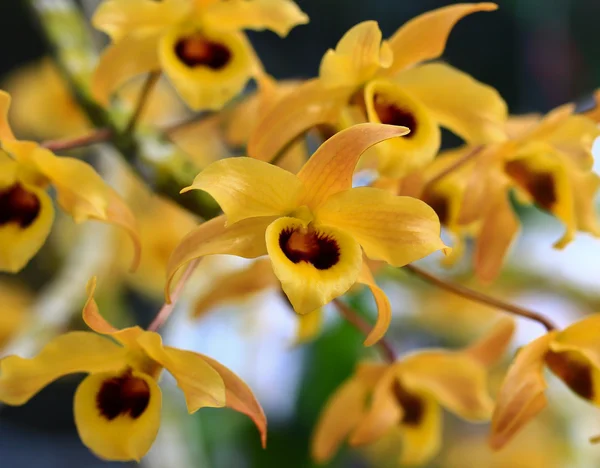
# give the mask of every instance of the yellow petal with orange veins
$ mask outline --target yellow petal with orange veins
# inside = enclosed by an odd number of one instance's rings
[[[362,123],[341,131],[324,142],[310,158],[297,175],[299,179],[303,182],[306,189],[306,195],[302,203],[316,208],[334,194],[351,188],[354,171],[360,157],[369,147],[386,140],[404,135],[409,131],[406,127],[368,123]]]
[[[137,342],[152,359],[157,362],[170,372],[176,380],[185,397],[188,411],[191,414],[203,407],[224,407],[226,400],[224,382],[219,373],[200,354],[163,345],[160,335],[154,332],[145,332],[137,338]]]
[[[295,344],[298,345],[308,342],[315,338],[321,330],[323,321],[323,309],[318,309],[306,314],[297,316],[298,320],[298,326],[296,334]]]
[[[0,360],[0,401],[12,405],[21,405],[25,403],[46,386],[57,379],[65,375],[74,373],[115,371],[126,365],[126,350],[108,339],[90,332],[69,332],[53,339],[34,357],[29,359],[16,356],[9,356]]]
[[[280,100],[260,119],[249,140],[247,150],[250,157],[270,162],[294,140],[310,129],[321,124],[335,124],[341,111],[353,89],[342,88],[327,89],[317,78],[306,82]]]
[[[230,225],[244,219],[261,216],[284,215],[297,207],[299,198],[303,190],[302,182],[294,175],[278,167],[265,162],[250,158],[240,157],[238,158],[229,158],[212,163],[197,175],[192,185],[182,190],[182,193],[195,189],[203,190],[207,192],[216,200],[227,217],[227,224]]]
[[[220,375],[225,385],[226,397],[226,406],[246,415],[252,419],[260,433],[263,448],[266,448],[267,428],[267,421],[263,409],[250,389],[243,380],[226,367],[213,359],[203,355],[202,358],[216,370]]]
[[[362,380],[351,378],[340,386],[327,402],[318,420],[311,444],[311,453],[314,460],[318,463],[325,463],[333,457],[344,440],[362,419],[366,411],[366,400],[369,388]]]
[[[226,227],[226,217],[223,215],[202,224],[186,235],[172,253],[167,264],[167,283],[165,287],[166,298],[170,300],[170,284],[176,272],[184,265],[193,260],[207,255],[220,254],[234,255],[246,258],[255,258],[266,254],[265,233],[267,226],[274,221],[275,217],[268,217],[250,218]]]
[[[160,424],[162,397],[160,389],[155,380],[146,374],[129,370],[118,372],[110,372],[94,373],[83,380],[77,389],[74,400],[74,416],[79,435],[83,443],[96,455],[104,460],[119,461],[139,460],[148,452],[156,437]]]
[[[508,116],[508,112],[506,103],[495,89],[478,81],[453,67],[442,63],[432,63],[423,65],[404,71],[394,80],[406,93],[416,96],[429,110],[440,124],[458,135],[468,143],[485,143],[506,140],[505,125]]]
[[[441,410],[434,398],[419,395],[414,401],[412,405],[419,405],[414,407],[410,418],[408,417],[409,413],[405,409],[405,418],[400,425],[400,435],[402,442],[402,450],[399,460],[400,465],[415,466],[422,465],[426,463],[436,455],[440,449],[442,441],[442,417]]]
[[[505,316],[498,319],[498,320],[485,335],[467,347],[464,352],[486,367],[490,366],[497,362],[506,352],[515,332],[515,321],[510,317]]]
[[[189,107],[194,110],[218,110],[243,90],[246,84],[255,72],[256,63],[248,40],[240,33],[199,29],[195,24],[185,24],[180,27],[174,27],[161,37],[159,47],[159,55],[161,67],[179,94]]]
[[[543,376],[544,360],[549,350],[550,343],[554,340],[557,332],[550,332],[537,339],[520,349],[508,371],[498,394],[491,427],[490,444],[493,449],[498,450],[505,446],[525,424],[542,410],[546,405],[547,401],[544,393],[547,385]]]
[[[191,8],[190,3],[183,0],[164,0],[160,2],[156,2],[145,0],[108,0],[99,5],[92,18],[92,24],[95,28],[108,34],[115,43],[131,32],[142,32],[147,34],[158,31],[180,20]]]
[[[160,69],[158,53],[159,34],[144,34],[132,32],[121,39],[118,43],[108,46],[103,53],[92,78],[91,87],[93,97],[104,106],[108,106],[110,97],[123,85],[136,76]]]
[[[308,23],[309,19],[292,0],[229,0],[229,1],[215,3],[203,13],[203,19],[208,24],[213,24],[220,29],[233,31],[244,29],[262,30],[269,29],[284,38],[295,26]]]
[[[438,217],[434,210],[425,203],[415,198],[395,196],[384,190],[367,187],[359,187],[335,194],[319,207],[315,215],[319,221],[349,233],[362,247],[369,258],[376,260],[382,260],[394,266],[400,267],[426,256],[438,250],[447,248],[440,238],[440,225]]]
[[[309,224],[297,218],[282,217],[270,224],[266,231],[266,246],[275,274],[280,281],[283,289],[294,309],[297,313],[306,314],[319,308],[345,293],[357,280],[362,264],[362,253],[359,245],[352,237],[340,230],[327,226]]]
[[[399,366],[399,373],[401,381],[408,391],[416,393],[425,393],[431,395],[443,406],[460,417],[470,421],[482,421],[489,420],[493,409],[493,402],[487,390],[487,379],[486,370],[482,365],[465,353],[444,351],[423,351],[409,356],[402,361]]]
[[[357,282],[368,286],[374,297],[377,309],[377,320],[375,325],[366,338],[364,342],[364,346],[370,346],[376,343],[384,336],[388,329],[392,318],[391,306],[385,292],[377,286],[366,260],[363,260],[363,264]]]
[[[0,141],[5,140],[14,140],[14,136],[12,132],[11,128],[8,122],[8,114],[11,102],[11,96],[6,92],[0,89]]]
[[[333,88],[343,86],[358,86],[368,80],[384,65],[389,65],[390,51],[388,45],[382,45],[382,34],[376,21],[364,21],[351,28],[337,44],[335,50],[329,49],[324,55],[320,65],[319,78],[325,86]]]
[[[427,12],[412,19],[399,28],[389,39],[389,43],[394,55],[394,61],[390,68],[384,72],[387,76],[392,75],[423,61],[437,58],[443,53],[450,33],[457,22],[465,16],[478,11],[492,11],[497,9],[497,4],[485,2],[483,3],[461,4],[451,5]]]

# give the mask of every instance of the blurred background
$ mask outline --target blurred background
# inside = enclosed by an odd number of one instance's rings
[[[236,273],[250,264],[230,258],[213,258],[203,264],[195,279],[194,288],[164,330],[166,342],[210,355],[231,368],[252,387],[266,411],[269,424],[268,449],[261,450],[258,434],[247,418],[228,410],[203,409],[193,416],[187,415],[177,387],[166,377],[163,425],[155,446],[141,464],[148,467],[251,468],[310,468],[309,443],[317,417],[328,397],[351,373],[358,359],[377,358],[376,351],[362,347],[363,336],[337,318],[333,310],[325,310],[323,328],[315,340],[297,346],[298,320],[267,280],[234,302],[212,297]],[[138,207],[147,252],[141,273],[133,277],[124,273],[123,258],[130,254],[115,230],[96,225],[75,226],[71,219],[58,219],[49,243],[20,275],[0,277],[0,344],[11,350],[30,350],[22,332],[40,314],[57,318],[57,326],[83,327],[78,317],[82,290],[73,295],[69,289],[104,271],[99,299],[101,311],[120,325],[135,323],[146,325],[161,305],[161,262],[194,222],[188,215],[118,175],[109,181],[139,192]],[[579,100],[583,105],[600,83],[600,51],[597,34],[600,4],[597,0],[500,0],[497,12],[474,14],[460,21],[452,33],[443,59],[497,89],[506,100],[512,113],[544,112],[567,101]],[[600,242],[582,234],[562,252],[550,247],[562,232],[559,222],[533,208],[521,210],[524,230],[499,280],[485,291],[544,313],[563,326],[588,313],[600,311]],[[588,444],[589,437],[600,434],[600,412],[568,392],[562,384],[550,378],[549,409],[504,451],[493,455],[486,446],[487,425],[471,425],[445,415],[443,452],[428,466],[459,468],[560,468],[600,466],[600,447]],[[70,98],[45,60],[48,51],[24,0],[0,1],[0,87],[11,90],[21,103],[12,116],[17,134],[41,140],[82,133],[86,125],[77,112],[64,104]],[[294,29],[284,41],[271,32],[249,34],[267,70],[278,79],[315,77],[322,54],[334,45],[351,26],[368,19],[377,20],[386,38],[412,16],[452,3],[446,0],[397,1],[385,0],[297,0],[312,21]],[[95,458],[80,442],[73,423],[72,398],[80,377],[68,377],[53,383],[22,408],[0,408],[0,467],[78,468],[112,466]],[[482,333],[497,317],[494,311],[441,292],[400,272],[382,283],[392,302],[395,317],[387,336],[398,352],[437,346],[462,347]],[[343,449],[328,467],[395,467],[399,446],[392,439],[365,450]],[[428,268],[484,290],[470,279],[468,261],[449,272],[438,268],[439,257],[422,262]],[[156,108],[156,119],[172,120],[182,115],[181,104],[170,94]],[[512,352],[543,332],[539,325],[520,321]],[[351,303],[369,317],[374,308],[368,293],[353,293]],[[55,100],[42,109],[36,104],[40,92],[46,100],[51,90]],[[81,1],[82,8],[89,16],[98,2]],[[99,162],[110,175],[115,162]],[[503,370],[501,365],[491,387],[496,389]],[[189,311],[195,309],[199,318],[191,320]]]

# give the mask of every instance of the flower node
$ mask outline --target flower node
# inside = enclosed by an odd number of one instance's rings
[[[225,45],[211,41],[201,34],[194,34],[194,35],[183,38],[178,41],[175,47],[176,54],[181,61],[189,67],[198,67],[202,66],[207,67],[213,70],[219,70],[225,67],[229,62],[232,55],[230,51]]]
[[[0,192],[0,226],[10,223],[16,223],[22,228],[26,228],[32,224],[38,215],[41,207],[40,202],[37,196],[27,190],[17,183],[6,190]]]
[[[294,263],[298,263],[302,261],[310,263],[319,270],[325,270],[330,268],[338,263],[340,256],[340,251],[339,246],[335,240],[328,236],[320,234],[312,230],[305,230],[287,229],[281,232],[279,239],[280,247],[288,259]]]
[[[380,95],[374,95],[374,108],[381,123],[385,124],[408,127],[411,132],[404,136],[406,138],[411,138],[415,134],[417,127],[417,122],[415,116],[410,110],[401,108],[394,104],[387,102],[385,98]]]
[[[129,414],[131,418],[136,419],[144,412],[148,405],[150,400],[150,389],[147,383],[143,379],[137,378],[132,376],[131,371],[129,371],[122,376],[109,379],[104,382],[97,396],[97,406],[103,416],[110,421],[121,415]]]
[[[546,210],[550,211],[557,200],[555,189],[554,179],[550,173],[535,173],[528,169],[525,164],[518,161],[510,161],[505,164],[505,172],[514,179],[516,183],[529,193],[533,198],[536,204]]]
[[[411,426],[416,426],[420,424],[423,418],[425,409],[422,399],[410,393],[402,387],[398,381],[395,381],[393,387],[393,391],[396,398],[403,411],[401,422],[403,424]]]

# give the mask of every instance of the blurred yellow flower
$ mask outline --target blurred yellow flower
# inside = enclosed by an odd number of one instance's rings
[[[365,342],[368,346],[380,339],[388,328],[391,317],[390,304],[382,290],[376,285],[368,267],[363,261],[363,251],[369,258],[385,261],[394,266],[402,266],[446,247],[439,237],[440,225],[436,213],[422,201],[408,197],[397,197],[383,190],[365,187],[352,189],[352,176],[359,157],[369,147],[381,141],[406,134],[405,128],[376,124],[361,124],[340,132],[325,142],[296,175],[262,161],[250,158],[231,158],[213,163],[198,175],[192,186],[183,190],[200,189],[212,195],[226,214],[201,225],[187,235],[173,253],[169,262],[166,289],[168,295],[172,277],[177,270],[193,259],[213,254],[230,254],[252,259],[268,253],[274,271],[295,311],[304,314],[314,311],[344,293],[357,282],[369,286],[375,297],[379,312],[377,323]]]
[[[0,349],[17,333],[26,326],[30,315],[30,307],[32,303],[33,296],[29,291],[22,286],[13,282],[3,281],[0,284]]]
[[[312,443],[312,457],[319,463],[328,461],[347,437],[351,446],[357,446],[374,443],[391,431],[396,431],[402,440],[402,454],[398,464],[418,465],[425,463],[436,455],[440,448],[441,440],[441,406],[463,418],[472,421],[484,421],[490,418],[493,408],[493,402],[487,391],[487,368],[503,355],[512,337],[515,325],[511,319],[504,317],[498,321],[488,334],[466,349],[458,351],[426,350],[413,353],[391,364],[360,364],[354,375],[344,383],[329,400],[317,424]]]
[[[391,177],[400,177],[429,163],[437,154],[440,144],[440,126],[446,127],[471,144],[505,140],[504,125],[507,115],[506,104],[494,89],[443,63],[423,63],[441,56],[452,27],[463,17],[474,12],[495,10],[497,6],[492,3],[450,5],[421,15],[406,23],[388,40],[382,41],[382,35],[376,22],[368,21],[359,24],[349,30],[338,43],[335,50],[329,50],[323,57],[318,78],[310,80],[277,104],[270,114],[260,123],[250,142],[248,151],[251,156],[263,155],[268,160],[286,144],[303,132],[320,124],[330,124],[339,129],[361,122],[372,122],[404,126],[411,130],[407,137],[383,143],[374,148],[369,155],[374,155],[379,173]]]
[[[36,143],[16,140],[6,118],[10,104],[10,97],[5,91],[0,91],[0,271],[16,272],[22,269],[41,247],[49,234],[54,218],[54,207],[46,189],[51,185],[55,188],[59,205],[79,223],[91,219],[112,223],[124,228],[133,239],[135,250],[133,265],[136,266],[139,258],[139,239],[133,215],[118,194],[104,182],[91,166],[76,159],[56,156]]]
[[[266,421],[261,407],[246,384],[228,369],[207,356],[162,345],[161,335],[135,327],[118,330],[101,317],[93,297],[95,280],[89,283],[89,297],[83,311],[84,321],[94,332],[74,331],[59,336],[46,345],[38,355],[30,360],[11,355],[0,361],[0,401],[12,405],[23,405],[49,383],[64,375],[84,372],[89,374],[79,385],[74,398],[74,415],[77,428],[83,443],[98,456],[107,460],[140,460],[152,446],[160,425],[161,392],[157,382],[164,367],[173,375],[184,394],[190,414],[203,407],[230,407],[252,418],[261,432],[263,446],[266,440]]]
[[[307,16],[290,0],[166,0],[159,2],[151,0],[106,0],[99,7],[92,20],[95,27],[107,33],[112,38],[112,43],[103,54],[95,73],[92,86],[94,95],[101,103],[106,104],[111,94],[120,86],[134,76],[152,71],[163,70],[184,101],[194,110],[219,109],[242,90],[250,78],[261,73],[260,65],[249,42],[243,33],[243,29],[269,29],[284,37],[294,26],[308,22]]]

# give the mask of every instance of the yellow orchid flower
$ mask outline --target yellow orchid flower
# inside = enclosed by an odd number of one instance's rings
[[[102,56],[92,82],[93,94],[102,104],[107,104],[110,96],[117,88],[134,76],[151,71],[162,70],[186,103],[195,110],[219,109],[241,91],[251,77],[261,73],[260,65],[246,36],[242,33],[243,29],[270,29],[283,37],[296,25],[309,22],[307,16],[290,0],[165,0],[158,2],[151,0],[106,0],[99,7],[92,20],[94,26],[108,34],[113,41]]]
[[[493,402],[487,391],[487,368],[502,356],[511,339],[514,329],[514,322],[505,316],[487,334],[468,348],[459,351],[425,350],[411,354],[391,364],[360,364],[354,375],[344,383],[329,400],[317,424],[311,448],[313,458],[319,463],[328,461],[347,437],[351,446],[371,444],[385,436],[390,431],[397,430],[402,438],[402,454],[398,464],[418,465],[425,463],[438,453],[441,442],[441,406],[463,418],[472,421],[487,421],[492,414]]]
[[[366,21],[351,28],[341,39],[334,50],[329,50],[323,57],[318,78],[309,81],[277,104],[270,114],[261,121],[248,145],[249,156],[270,159],[288,143],[303,132],[320,124],[328,124],[340,128],[367,121],[408,127],[412,131],[405,138],[387,142],[377,146],[371,154],[375,155],[380,173],[390,177],[399,177],[425,165],[435,157],[440,145],[440,126],[446,127],[471,144],[505,140],[504,123],[507,117],[506,104],[494,89],[443,63],[423,63],[440,57],[453,26],[463,17],[474,12],[495,10],[497,6],[492,3],[450,5],[421,15],[406,23],[387,40],[382,41],[382,34],[376,22]]]
[[[140,460],[152,446],[160,425],[161,395],[158,380],[163,369],[168,370],[175,378],[185,397],[188,410],[191,414],[203,407],[229,407],[249,416],[259,428],[264,446],[266,439],[266,420],[261,407],[246,384],[228,369],[207,356],[163,345],[160,336],[155,332],[145,331],[136,326],[118,330],[103,319],[93,298],[95,283],[93,279],[88,286],[89,297],[83,311],[84,322],[95,332],[75,331],[61,335],[46,345],[36,357],[27,359],[11,355],[0,360],[0,401],[10,405],[23,405],[47,385],[62,376],[74,373],[89,373],[77,388],[74,399],[74,416],[78,432],[83,443],[100,458],[119,461]]]
[[[359,157],[365,150],[378,142],[405,134],[406,128],[377,124],[361,124],[342,131],[325,142],[296,175],[262,161],[250,158],[231,158],[213,163],[197,176],[192,186],[183,190],[201,189],[212,195],[226,214],[201,225],[186,236],[172,254],[168,267],[166,291],[168,296],[172,278],[176,271],[191,260],[213,254],[228,254],[249,258],[269,255],[274,271],[295,311],[304,314],[314,311],[344,293],[357,282],[367,285],[374,294],[379,312],[377,323],[365,342],[368,346],[380,339],[388,328],[391,317],[390,305],[383,291],[377,287],[367,265],[363,263],[363,250],[367,257],[400,267],[446,247],[439,237],[440,225],[436,213],[423,202],[409,197],[397,197],[385,191],[368,187],[352,188],[352,176]]]
[[[0,284],[0,349],[14,336],[26,326],[30,315],[30,307],[33,301],[33,295],[25,288],[19,284],[3,280]]]
[[[76,159],[56,156],[36,143],[16,140],[6,118],[10,103],[10,97],[5,91],[0,91],[0,271],[16,272],[22,269],[41,247],[49,234],[54,218],[54,208],[46,189],[51,185],[56,189],[58,204],[78,222],[92,219],[115,224],[125,229],[133,240],[135,252],[133,266],[137,265],[139,258],[139,240],[134,217],[119,195],[103,181],[90,165]]]
[[[207,293],[201,296],[193,306],[192,314],[194,318],[199,318],[214,308],[227,303],[244,301],[255,295],[268,290],[281,290],[279,282],[268,259],[259,259],[247,267],[224,275],[218,278]],[[295,344],[300,344],[309,341],[314,338],[321,329],[322,319],[322,310],[318,309],[307,314],[298,315],[298,325],[296,335]]]
[[[600,405],[600,348],[597,337],[600,326],[600,314],[595,314],[571,325],[562,331],[551,331],[521,348],[508,371],[500,389],[492,421],[490,440],[491,447],[498,450],[505,446],[526,424],[547,406],[547,400],[544,393],[547,385],[544,375],[545,366],[569,387],[574,393],[596,405]]]

